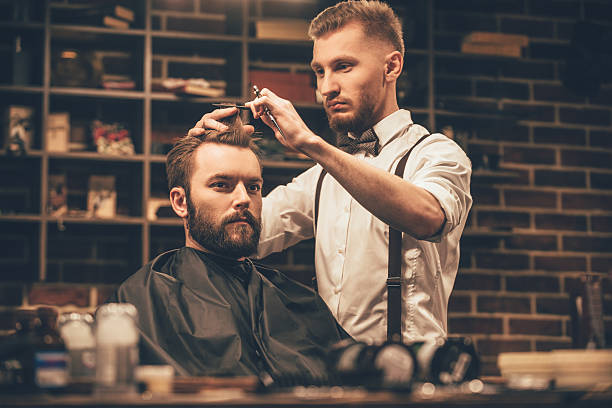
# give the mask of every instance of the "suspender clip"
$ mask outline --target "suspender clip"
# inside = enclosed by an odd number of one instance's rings
[[[401,283],[402,283],[401,277],[388,277],[387,280],[387,286],[390,287],[401,287]]]

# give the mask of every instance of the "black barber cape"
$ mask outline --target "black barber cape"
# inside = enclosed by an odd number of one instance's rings
[[[337,323],[323,300],[311,289],[288,278],[279,272],[248,260],[238,261],[209,254],[185,246],[160,255],[140,269],[123,283],[109,301],[132,303],[137,308],[140,333],[141,364],[171,364],[179,375],[260,375],[264,372],[276,378],[285,375],[296,375],[320,378],[326,374],[325,359],[329,346],[349,336]]]

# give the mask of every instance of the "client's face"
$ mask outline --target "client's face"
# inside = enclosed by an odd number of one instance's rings
[[[256,251],[261,229],[261,209],[262,201],[261,192],[262,182],[261,171],[258,159],[250,149],[215,143],[205,143],[197,149],[194,156],[194,169],[190,186],[190,193],[187,197],[188,215],[188,228],[190,236],[203,250],[226,256],[239,258],[250,255]]]

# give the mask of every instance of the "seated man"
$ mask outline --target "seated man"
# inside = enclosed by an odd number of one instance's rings
[[[141,364],[165,363],[174,366],[179,375],[259,375],[266,373],[274,377],[285,375],[302,375],[317,378],[325,375],[325,357],[328,346],[348,336],[335,320],[322,299],[309,288],[289,279],[279,272],[245,258],[256,251],[261,228],[262,184],[261,166],[252,139],[244,130],[238,116],[234,116],[229,130],[222,132],[211,130],[198,137],[186,136],[177,142],[167,156],[167,173],[172,208],[183,220],[186,242],[184,247],[161,254],[125,281],[109,301],[134,303],[139,313],[138,325],[141,333]]]

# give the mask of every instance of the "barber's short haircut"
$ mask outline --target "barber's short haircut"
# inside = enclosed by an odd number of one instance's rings
[[[376,37],[391,44],[393,47],[403,55],[405,50],[401,22],[390,6],[382,2],[373,0],[347,0],[327,8],[317,15],[312,21],[310,25],[308,34],[313,41],[326,34],[337,30],[352,22],[357,22],[361,24],[367,37]]]
[[[193,159],[194,153],[199,146],[206,143],[214,143],[230,145],[250,149],[256,156],[259,161],[259,149],[251,135],[244,131],[242,122],[238,114],[220,121],[230,128],[224,131],[208,130],[200,136],[186,136],[178,140],[167,155],[166,164],[166,172],[169,191],[174,187],[183,187],[188,195],[190,188],[190,181],[193,169]]]

